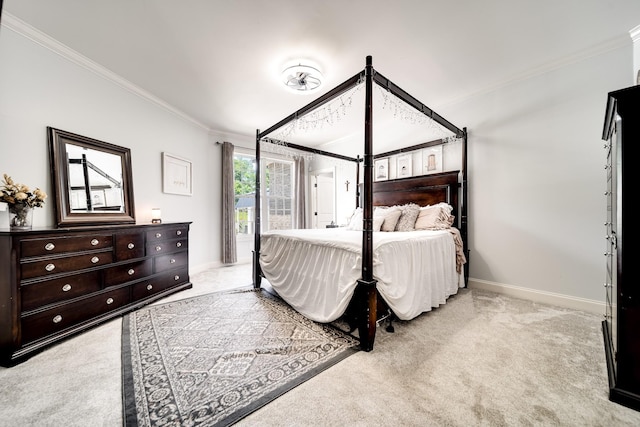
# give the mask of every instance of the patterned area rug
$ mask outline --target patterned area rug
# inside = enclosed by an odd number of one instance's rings
[[[330,326],[312,322],[266,291],[253,289],[209,294],[144,308],[123,317],[123,383],[124,425],[131,426],[214,426],[230,425],[332,365],[358,351],[358,340]]]

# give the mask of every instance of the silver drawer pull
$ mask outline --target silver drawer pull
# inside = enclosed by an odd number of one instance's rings
[[[62,321],[62,317],[61,315],[57,315],[52,319],[53,323],[60,323]]]
[[[173,264],[177,261],[174,259],[170,259],[170,263]]]
[[[174,281],[176,281],[180,279],[180,276],[179,275],[175,275],[174,277]]]
[[[65,284],[62,288],[63,293],[64,292],[67,292],[71,290],[72,288],[73,287],[69,284]]]
[[[148,284],[146,288],[146,289],[150,291],[151,290],[153,289],[153,285],[152,284]]]
[[[181,242],[177,242],[176,244],[176,248],[177,246],[178,248],[182,246],[182,243]]]
[[[181,230],[177,230],[176,233],[176,235],[180,236],[182,234]]]
[[[44,246],[45,250],[50,251],[54,249],[55,247],[56,246],[52,243],[48,243]]]
[[[161,251],[162,249],[162,247],[160,246],[156,246],[155,249],[157,251]]]
[[[49,272],[54,270],[55,269],[55,265],[51,263],[50,263],[45,266],[45,270]]]
[[[128,271],[128,275],[133,275],[135,272],[135,270],[133,269],[129,269]]]
[[[94,263],[94,264],[99,262],[99,258],[96,256],[95,256],[91,258],[91,262]]]
[[[128,249],[132,249],[136,246],[132,243],[130,243],[127,245]]]
[[[113,303],[114,302],[113,298],[108,298],[106,301],[107,304],[109,305]]]
[[[95,239],[92,239],[90,243],[91,243],[92,246],[95,246],[99,244],[99,240]]]
[[[155,237],[158,238],[162,237],[162,234],[161,233],[157,233],[156,232]]]

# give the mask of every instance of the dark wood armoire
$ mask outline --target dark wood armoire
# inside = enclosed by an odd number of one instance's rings
[[[606,276],[604,285],[606,290],[606,313],[602,324],[610,390],[610,400],[640,411],[640,285],[635,284],[631,251],[624,251],[624,241],[629,249],[638,236],[632,208],[632,158],[630,147],[640,143],[640,85],[608,93],[607,105],[602,139],[606,141],[604,147],[607,154],[607,162],[605,166],[607,181],[605,196],[607,201],[606,236]],[[627,268],[623,276],[623,266]]]

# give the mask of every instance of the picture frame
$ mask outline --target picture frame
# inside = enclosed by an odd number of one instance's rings
[[[405,154],[407,155],[398,156],[396,165],[397,167],[397,178],[403,178],[412,176],[412,154]]]
[[[427,174],[438,173],[443,171],[443,156],[442,145],[437,145],[439,146],[430,147],[423,150],[423,174]]]
[[[388,180],[389,176],[389,161],[388,157],[383,159],[379,159],[374,161],[374,181],[383,181]]]
[[[162,157],[163,189],[163,193],[185,195],[191,196],[193,194],[192,181],[192,162],[188,160],[169,153],[163,152]]]

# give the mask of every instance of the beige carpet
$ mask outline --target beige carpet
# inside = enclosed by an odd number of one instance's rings
[[[601,329],[601,316],[543,305],[480,291],[463,289],[444,306],[409,322],[396,322],[393,335],[380,328],[373,352],[359,352],[304,383],[239,422],[237,426],[357,426],[380,425],[437,426],[640,426],[640,413],[608,400],[608,384]],[[15,367],[0,369],[0,426],[122,426],[120,319],[104,325],[59,344]],[[194,288],[162,301],[179,299],[250,283],[251,271],[247,265],[217,269],[193,276]]]

